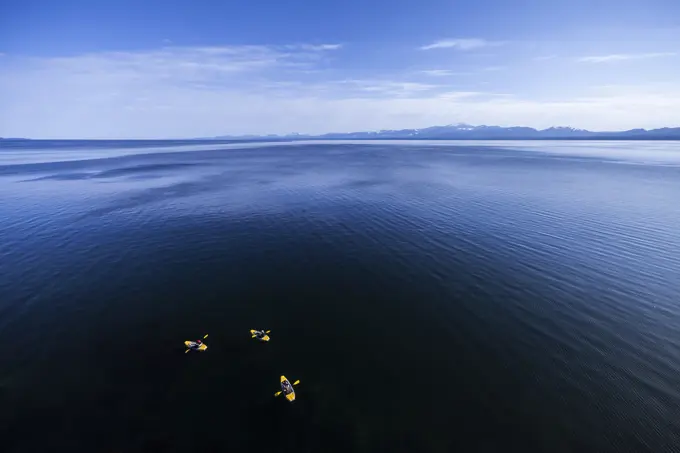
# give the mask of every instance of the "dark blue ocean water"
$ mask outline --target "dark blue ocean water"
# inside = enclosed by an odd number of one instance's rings
[[[680,451],[680,143],[640,142],[329,142],[257,144],[174,142],[1,142],[0,150],[0,450],[11,452],[215,452],[255,450],[273,452],[669,452]],[[295,404],[274,398],[280,374],[302,381]],[[183,341],[209,334],[206,353],[184,354]],[[263,345],[249,339],[249,328],[272,329],[272,342]]]

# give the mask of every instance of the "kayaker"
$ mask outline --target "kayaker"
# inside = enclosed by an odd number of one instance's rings
[[[259,339],[263,339],[266,334],[264,330],[260,331],[256,331],[255,336]]]

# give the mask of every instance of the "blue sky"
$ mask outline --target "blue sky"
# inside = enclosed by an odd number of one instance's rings
[[[213,1],[209,0],[27,1],[0,0],[0,136],[24,136],[40,138],[167,138],[259,133],[312,133],[416,127],[463,122],[474,124],[526,125],[540,128],[561,125],[601,130],[680,126],[680,7],[678,0],[561,1],[495,0],[461,1],[421,0],[417,2],[371,1]]]

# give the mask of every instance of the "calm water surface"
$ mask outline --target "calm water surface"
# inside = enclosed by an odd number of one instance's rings
[[[214,452],[258,450],[272,452],[627,452],[678,452],[680,446],[680,142],[386,142],[252,143],[0,142],[0,394],[0,450],[13,452]],[[302,381],[295,404],[274,398],[280,374]],[[184,355],[183,341],[207,334],[208,352]],[[263,345],[249,339],[249,328],[272,329],[272,342]]]

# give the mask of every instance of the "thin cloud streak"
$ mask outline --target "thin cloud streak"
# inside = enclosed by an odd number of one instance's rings
[[[420,47],[420,50],[444,49],[451,48],[464,51],[474,50],[477,49],[494,46],[499,46],[505,44],[504,42],[490,41],[479,38],[461,38],[459,39],[448,39],[440,40],[424,46]]]
[[[255,45],[237,46],[187,47],[171,47],[133,52],[118,52],[114,51],[86,54],[69,57],[35,58],[24,60],[37,70],[47,73],[56,73],[63,78],[72,81],[83,80],[89,83],[97,81],[125,80],[131,83],[155,82],[160,84],[173,83],[178,84],[200,82],[215,84],[227,84],[249,82],[244,73],[256,73],[261,74],[275,70],[302,71],[310,72],[316,69],[318,64],[324,61],[327,52],[339,48],[338,45],[303,45],[285,46],[261,46]]]
[[[344,47],[343,46],[342,44],[329,44],[313,45],[307,44],[305,45],[301,45],[300,48],[305,50],[314,51],[315,51],[338,50]]]
[[[452,70],[444,69],[431,69],[429,70],[422,70],[417,72],[420,74],[435,77],[458,76],[459,75],[468,75],[472,73],[466,72],[457,72]]]
[[[658,52],[654,53],[634,54],[615,54],[596,56],[579,57],[576,61],[590,63],[609,63],[632,60],[637,60],[670,57],[676,56],[679,54],[675,52]]]
[[[409,97],[423,92],[430,91],[440,88],[439,85],[407,81],[383,80],[376,80],[350,79],[348,80],[326,82],[319,85],[323,86],[334,85],[348,87],[351,93],[343,93],[345,94],[354,95],[364,93],[370,93],[382,96],[403,97]]]

